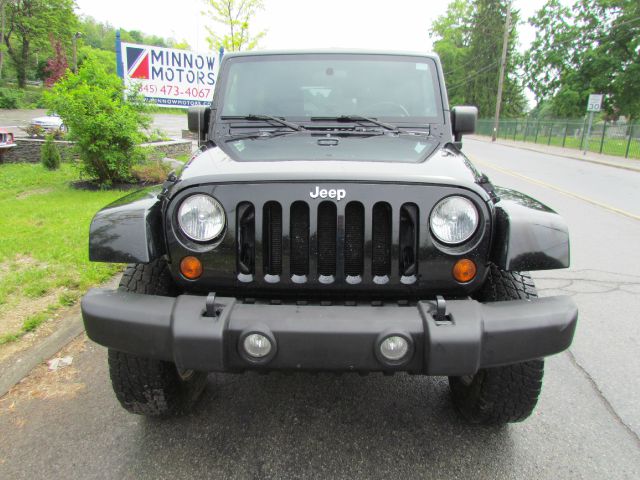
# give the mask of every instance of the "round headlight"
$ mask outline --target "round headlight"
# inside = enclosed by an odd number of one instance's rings
[[[221,234],[225,226],[225,215],[224,210],[220,204],[213,198],[207,195],[201,194],[196,194],[186,198],[182,203],[178,211],[178,222],[182,232],[190,238],[197,241],[208,241],[213,239]]]
[[[430,228],[435,237],[442,242],[449,244],[456,244],[461,243],[469,239],[475,231],[478,225],[478,213],[476,207],[469,199],[458,196],[451,196],[440,201],[433,210],[430,217]]]

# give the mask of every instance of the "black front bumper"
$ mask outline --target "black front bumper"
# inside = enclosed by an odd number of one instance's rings
[[[214,316],[206,316],[206,297],[185,295],[174,298],[135,294],[117,290],[93,289],[82,299],[82,314],[88,336],[98,343],[110,348],[142,356],[175,362],[179,368],[206,371],[239,371],[251,368],[287,370],[382,371],[399,370],[432,375],[463,375],[475,373],[479,368],[497,366],[539,358],[563,351],[571,344],[577,320],[577,307],[571,298],[562,296],[481,304],[473,300],[447,300],[447,317],[436,320],[435,302],[422,301],[412,306],[334,306],[243,304],[232,298],[217,298]],[[380,341],[391,333],[404,336],[412,342],[412,352],[403,363],[392,365],[385,362],[376,350]],[[275,341],[276,352],[265,361],[252,361],[242,354],[240,344],[244,335],[253,332],[264,333]]]

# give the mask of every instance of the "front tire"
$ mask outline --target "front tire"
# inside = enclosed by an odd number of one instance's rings
[[[109,371],[114,391],[122,407],[131,413],[149,416],[164,416],[184,413],[190,409],[200,396],[206,384],[207,374],[203,372],[188,371],[184,372],[179,371],[174,363],[146,358],[127,353],[109,349],[108,353]],[[140,294],[167,296],[176,296],[178,292],[168,268],[167,262],[162,258],[146,264],[133,264],[128,266],[123,275],[119,287],[122,290]]]
[[[458,410],[467,421],[477,424],[496,425],[522,421],[531,415],[537,403],[541,389],[544,370],[544,361],[539,359],[500,367],[481,369],[474,375],[459,377],[449,377],[450,389],[454,404]],[[482,302],[501,301],[536,298],[537,294],[533,281],[528,273],[507,272],[492,264],[486,282],[476,299]]]

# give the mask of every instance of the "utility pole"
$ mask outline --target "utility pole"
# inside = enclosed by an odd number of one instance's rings
[[[499,124],[499,120],[501,108],[503,87],[507,56],[508,46],[511,24],[511,0],[507,0],[505,28],[503,42],[500,71],[496,102],[496,106],[492,136],[492,142],[496,141]]]
[[[73,53],[73,73],[77,73],[77,43],[78,39],[82,37],[82,33],[81,32],[77,32],[73,35],[72,39]]]

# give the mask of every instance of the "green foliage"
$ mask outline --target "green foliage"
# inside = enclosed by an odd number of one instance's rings
[[[77,21],[74,11],[74,0],[22,0],[13,2],[7,2],[5,7],[6,17],[6,26],[3,40],[9,57],[14,65],[19,88],[25,88],[28,70],[31,65],[31,59],[33,51],[51,53],[51,38],[59,39],[66,48],[70,45],[72,33],[75,29]]]
[[[61,156],[57,146],[54,142],[54,139],[52,135],[47,135],[45,142],[41,149],[41,162],[44,167],[49,170],[55,170],[59,168],[61,163]]]
[[[479,109],[480,115],[486,117],[494,115],[500,62],[506,17],[506,8],[507,0],[476,0],[469,2],[462,0],[456,0],[449,4],[446,13],[435,21],[429,34],[434,40],[434,49],[441,57],[451,105],[462,104],[476,105]],[[523,113],[526,103],[523,86],[518,76],[520,58],[516,50],[517,36],[518,12],[512,10],[512,20],[508,46],[508,52],[503,95],[503,107],[502,114],[506,117],[518,116]]]
[[[536,38],[525,55],[525,69],[528,87],[534,92],[539,102],[549,101],[554,116],[583,116],[585,111],[588,95],[592,93],[606,93],[605,108],[612,119],[622,115],[636,119],[640,114],[640,26],[640,3],[636,0],[576,0],[571,7],[567,7],[559,0],[549,0],[528,22],[536,28]]]
[[[446,78],[447,86],[463,85],[467,78],[468,51],[471,27],[472,4],[465,0],[455,0],[449,5],[445,14],[437,18],[431,28],[430,36],[437,39],[434,43],[434,49],[440,57]],[[460,105],[465,103],[465,88],[449,88],[449,101],[451,105]]]
[[[104,69],[94,58],[88,57],[77,74],[69,73],[46,94],[47,107],[57,112],[68,128],[70,138],[76,141],[82,163],[82,171],[102,185],[109,185],[115,182],[127,181],[131,179],[131,166],[137,162],[142,155],[138,146],[144,138],[141,130],[149,125],[150,119],[140,98],[133,92],[127,92],[128,98],[124,99],[124,88],[121,81],[117,76],[107,73]]]
[[[139,182],[149,184],[159,184],[165,181],[171,169],[169,165],[162,163],[161,158],[151,159],[133,166],[132,169],[132,173],[135,179]]]
[[[80,68],[89,57],[97,63],[104,69],[106,73],[115,75],[117,73],[116,66],[116,56],[115,51],[103,50],[88,45],[84,45],[78,48],[78,64]]]
[[[155,128],[146,135],[144,139],[145,143],[162,142],[172,140],[165,132],[158,128]]]
[[[16,109],[21,107],[23,103],[24,95],[22,91],[14,89],[8,88],[0,88],[0,108],[7,109]]]
[[[257,47],[259,41],[267,34],[264,30],[252,36],[249,31],[250,22],[256,13],[264,8],[262,0],[203,0],[208,9],[203,14],[208,16],[211,20],[219,25],[218,27],[206,27],[209,34],[207,39],[211,48],[217,50],[222,47],[227,51],[251,50]],[[226,29],[228,33],[222,35],[217,32],[221,29]]]
[[[82,16],[79,20],[79,31],[83,33],[82,41],[87,46],[106,51],[115,52],[115,48],[116,28],[108,23],[100,22],[89,16]],[[161,47],[165,47],[183,49],[190,49],[189,44],[184,40],[179,42],[171,38],[166,38],[155,35],[148,35],[136,30],[128,31],[120,28],[121,39],[123,42],[136,43]],[[115,59],[113,63],[115,66]]]

